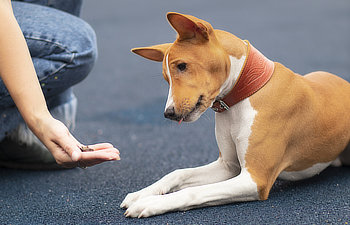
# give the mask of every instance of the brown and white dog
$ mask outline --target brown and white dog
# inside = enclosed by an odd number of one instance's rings
[[[192,16],[175,13],[167,13],[167,19],[179,35],[174,43],[134,49],[131,51],[148,59],[163,62],[163,76],[170,86],[164,116],[172,120],[190,122],[197,120],[204,111],[211,107],[215,110],[216,125],[215,130],[220,153],[216,161],[208,165],[196,168],[177,170],[167,175],[157,182],[137,192],[127,195],[120,207],[127,208],[125,213],[126,217],[146,217],[176,210],[187,210],[193,208],[237,202],[267,199],[271,188],[277,178],[292,180],[298,180],[308,178],[317,174],[333,163],[350,164],[350,83],[328,72],[315,72],[302,76],[295,73],[281,64],[267,59],[248,42],[242,40],[227,32],[213,29],[209,23]]]

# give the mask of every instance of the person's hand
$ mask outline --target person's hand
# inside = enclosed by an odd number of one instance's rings
[[[23,118],[29,127],[50,151],[58,164],[64,167],[73,167],[80,166],[82,167],[95,165],[106,161],[119,160],[119,151],[110,144],[98,144],[89,146],[95,151],[87,152],[81,152],[80,147],[84,146],[76,140],[70,133],[64,124],[52,117],[48,111],[45,99],[41,89],[26,41],[14,15],[12,10],[11,1],[0,1],[0,31],[7,31],[0,34],[0,76],[16,105]]]
[[[46,118],[42,118],[35,127],[31,127],[32,130],[43,143],[49,150],[55,158],[57,163],[62,166],[67,168],[71,168],[79,166],[84,168],[98,164],[107,161],[120,160],[119,152],[112,144],[106,143],[102,143],[88,146],[95,151],[83,152],[80,149],[83,145],[74,138],[65,125],[61,122],[55,119],[50,116]]]

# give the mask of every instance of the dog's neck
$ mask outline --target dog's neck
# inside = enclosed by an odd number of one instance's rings
[[[235,85],[236,81],[237,82],[240,75],[243,67],[246,60],[246,56],[244,55],[239,59],[236,58],[230,55],[229,55],[231,66],[230,64],[230,69],[229,76],[221,87],[220,92],[216,99],[217,100],[224,98],[232,89]]]
[[[274,63],[266,57],[256,49],[247,41],[244,42],[247,44],[247,56],[243,56],[239,59],[230,56],[231,64],[230,74],[229,74],[228,78],[222,86],[221,91],[216,100],[212,105],[212,109],[216,112],[222,112],[228,110],[230,107],[255,93],[263,87],[270,79],[272,75],[274,68]]]

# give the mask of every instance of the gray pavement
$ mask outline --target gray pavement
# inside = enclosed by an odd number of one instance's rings
[[[60,171],[27,171],[0,169],[0,224],[329,224],[350,224],[350,167],[330,168],[314,178],[298,182],[288,182],[278,181],[273,188],[268,201],[243,203],[198,209],[184,212],[175,212],[146,219],[125,219],[119,205],[127,193],[138,190],[154,182],[174,169],[198,166],[213,161],[219,156],[214,134],[214,113],[210,110],[197,122],[180,126],[163,118],[163,111],[168,91],[168,87],[161,74],[161,64],[149,61],[130,53],[130,48],[169,42],[175,40],[176,34],[168,24],[165,17],[166,12],[174,11],[193,15],[208,21],[216,28],[223,29],[249,41],[269,58],[282,63],[301,75],[316,70],[325,70],[336,74],[350,81],[350,1],[344,0],[274,1],[270,0],[224,1],[183,0],[171,1],[158,0],[138,1],[134,0],[122,1],[109,0],[84,2],[82,17],[92,25],[98,36],[99,60],[88,78],[76,86],[75,91],[79,100],[78,121],[75,136],[85,144],[106,141],[111,142],[121,150],[121,162],[107,163],[83,170],[79,169]]]

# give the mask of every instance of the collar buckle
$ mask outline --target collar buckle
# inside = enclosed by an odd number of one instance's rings
[[[222,112],[226,110],[229,110],[230,107],[222,100],[218,100],[217,99],[216,104],[213,104],[212,109],[216,112]]]
[[[219,100],[220,105],[221,109],[229,110],[229,106],[222,100]]]

